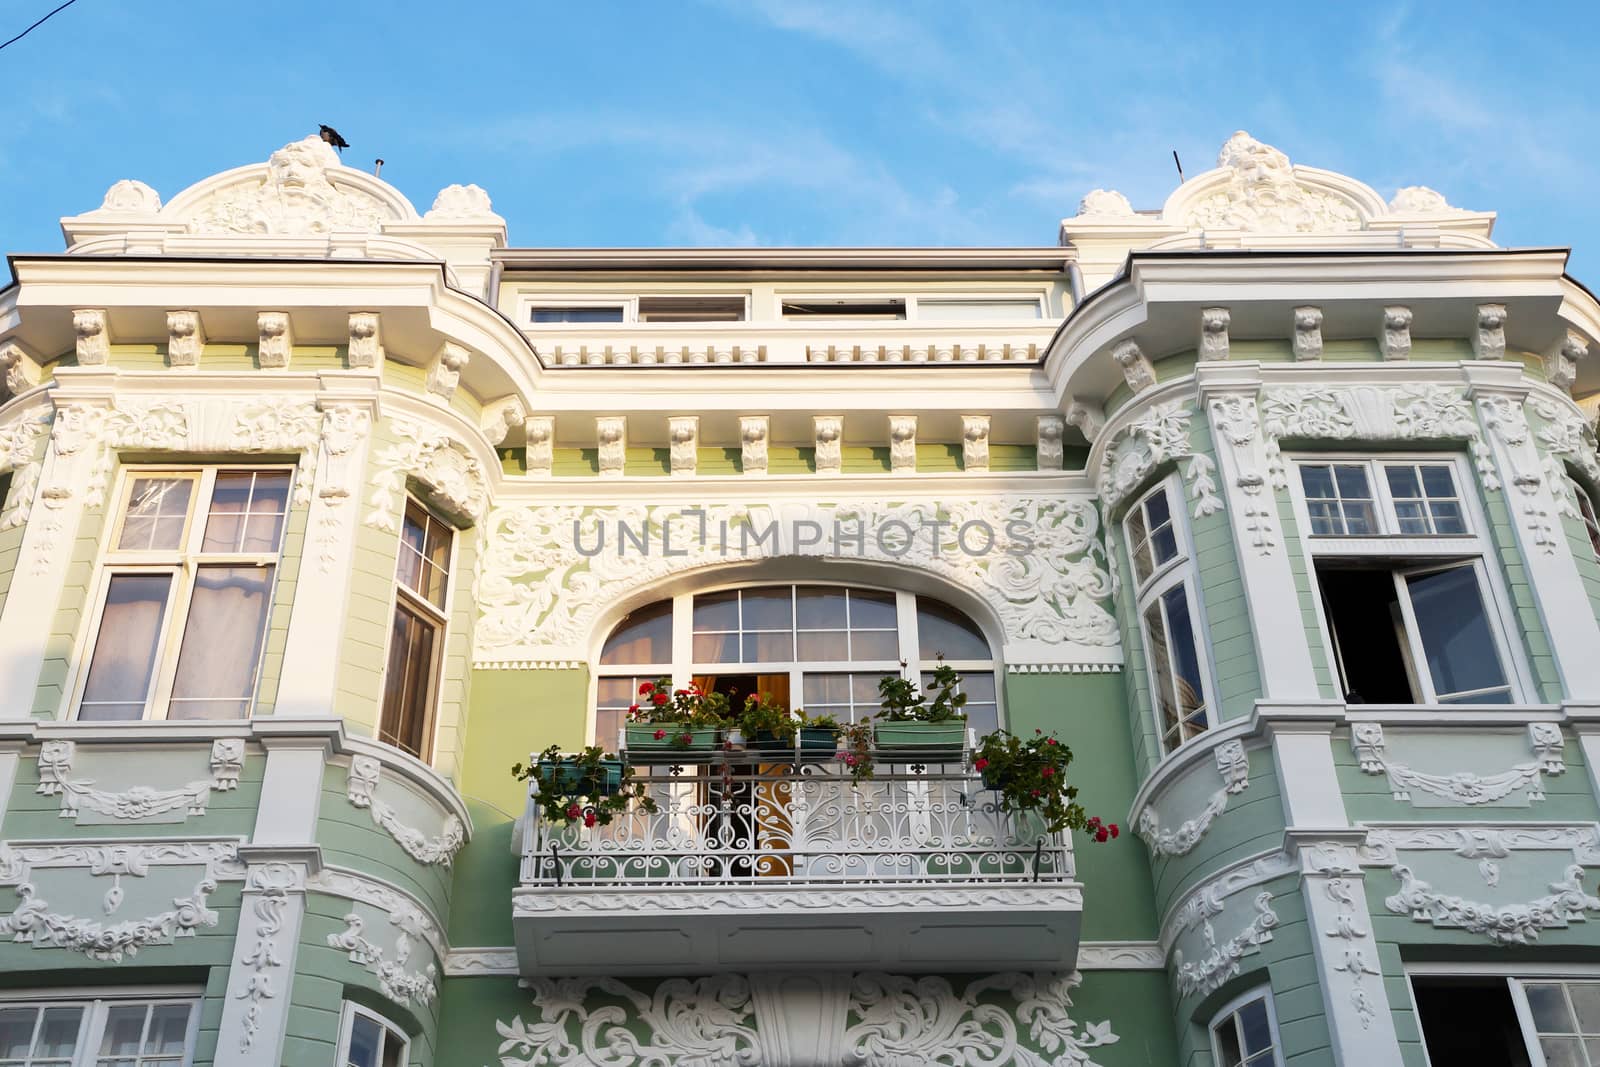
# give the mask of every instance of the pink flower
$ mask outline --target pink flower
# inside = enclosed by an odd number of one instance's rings
[[[1046,744],[1054,746],[1058,742],[1052,737],[1046,739]]]
[[[666,731],[663,729],[657,729],[654,734],[654,740],[663,740],[666,736]]]
[[[854,755],[846,754],[844,757],[844,761],[847,766],[853,767],[857,765],[858,761]]]
[[[988,768],[989,762],[986,758],[979,757],[974,763],[974,769],[981,773]]]

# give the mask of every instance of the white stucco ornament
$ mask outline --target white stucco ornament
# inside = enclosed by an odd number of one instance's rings
[[[124,179],[116,182],[108,190],[103,200],[100,211],[134,214],[154,214],[161,209],[161,199],[156,190],[142,181]]]
[[[1392,211],[1399,212],[1424,214],[1431,213],[1452,213],[1458,210],[1448,203],[1442,194],[1426,186],[1410,186],[1401,188],[1391,200],[1389,206]]]
[[[1296,232],[1360,230],[1362,221],[1353,203],[1303,185],[1285,153],[1239,130],[1223,145],[1218,157],[1218,167],[1227,172],[1225,186],[1191,206],[1188,222],[1191,227],[1201,229],[1232,229],[1260,232]]]
[[[493,211],[489,194],[476,184],[452,184],[441,190],[424,217],[429,220],[500,218]]]
[[[346,169],[333,149],[317,136],[309,136],[272,152],[263,175],[216,189],[198,205],[190,220],[191,231],[202,233],[305,235],[342,231],[378,232],[382,221],[393,216],[392,208],[368,192],[341,180]]]
[[[1079,203],[1078,212],[1079,217],[1103,217],[1110,218],[1131,216],[1137,214],[1126,196],[1118,191],[1097,188],[1086,194]]]

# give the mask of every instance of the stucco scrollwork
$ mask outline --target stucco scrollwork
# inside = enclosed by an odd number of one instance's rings
[[[1462,440],[1467,442],[1481,481],[1487,489],[1496,490],[1501,487],[1489,449],[1482,437],[1472,405],[1460,389],[1441,386],[1412,386],[1396,388],[1362,387],[1343,389],[1324,387],[1276,388],[1264,391],[1260,405],[1269,479],[1275,490],[1288,489],[1288,471],[1279,444],[1281,437],[1308,440]]]
[[[392,209],[377,198],[341,180],[344,167],[333,149],[314,135],[278,148],[268,159],[266,173],[220,189],[187,211],[192,231],[202,233],[268,234],[301,236],[341,231],[378,232],[383,221],[394,216]]]
[[[27,413],[16,421],[0,429],[0,474],[10,470],[12,478],[9,494],[0,501],[0,530],[25,525],[30,517],[38,488],[42,464],[40,443],[47,433],[50,417],[48,412],[40,410]]]
[[[1457,927],[1485,937],[1497,944],[1527,944],[1537,941],[1543,930],[1567,927],[1571,922],[1587,920],[1589,911],[1600,911],[1600,900],[1582,889],[1583,868],[1575,863],[1567,867],[1561,879],[1549,885],[1550,894],[1525,903],[1502,905],[1485,904],[1437,891],[1428,883],[1418,878],[1409,866],[1399,863],[1391,869],[1401,884],[1399,892],[1386,898],[1385,905],[1392,912],[1440,927]]]
[[[1255,916],[1238,933],[1218,945],[1211,921],[1207,919],[1202,927],[1207,951],[1199,960],[1185,961],[1181,950],[1173,950],[1173,962],[1179,996],[1208,995],[1240,972],[1240,960],[1273,938],[1272,931],[1279,923],[1279,916],[1271,909],[1272,894],[1264,890],[1257,893],[1253,903]]]
[[[1214,461],[1207,455],[1195,452],[1190,441],[1190,428],[1193,412],[1182,400],[1156,404],[1118,433],[1103,457],[1097,485],[1099,494],[1106,507],[1114,511],[1118,503],[1153,471],[1168,461],[1184,461],[1183,472],[1189,484],[1195,518],[1210,515],[1222,508],[1222,501],[1216,490]]]
[[[482,517],[488,498],[487,479],[481,466],[464,445],[449,435],[403,419],[392,419],[388,425],[398,440],[378,452],[374,460],[365,525],[391,532],[397,530],[407,476],[414,477],[429,489],[435,503],[463,523],[470,525]]]
[[[1352,728],[1351,745],[1361,770],[1368,775],[1387,775],[1394,800],[1416,803],[1411,793],[1420,792],[1457,804],[1472,806],[1494,804],[1520,790],[1526,790],[1529,801],[1543,801],[1542,776],[1564,774],[1564,743],[1559,727],[1553,723],[1531,723],[1528,727],[1528,741],[1535,757],[1533,761],[1516,764],[1503,772],[1487,776],[1465,771],[1445,773],[1423,772],[1388,758],[1382,725],[1375,723],[1357,723]]]
[[[1100,662],[1116,656],[1118,625],[1105,604],[1112,590],[1095,509],[1087,500],[998,497],[958,503],[877,501],[779,505],[712,505],[701,508],[647,504],[592,508],[575,505],[510,506],[491,513],[475,580],[475,600],[482,614],[475,631],[478,659],[584,660],[590,631],[603,607],[670,574],[732,560],[807,555],[894,563],[936,574],[988,602],[1001,622],[1008,642],[1041,659],[1070,657],[1060,646],[1079,645],[1079,654]],[[649,550],[624,549],[621,528],[646,535]]]
[[[409,1004],[413,999],[426,1004],[436,995],[437,966],[429,961],[420,973],[407,970],[411,948],[409,934],[402,926],[396,936],[394,958],[385,960],[385,951],[363,935],[364,921],[359,915],[352,913],[345,916],[346,929],[342,932],[328,935],[327,942],[330,947],[346,952],[351,962],[363,967],[377,977],[385,995],[400,1004]]]
[[[1225,172],[1222,187],[1192,204],[1184,223],[1191,229],[1209,230],[1224,229],[1271,233],[1340,232],[1362,229],[1362,214],[1355,203],[1319,190],[1299,180],[1287,155],[1275,147],[1260,142],[1242,130],[1234,133],[1219,151],[1217,167]]]
[[[12,940],[45,948],[59,948],[78,952],[94,961],[120,963],[126,957],[135,956],[141,948],[170,943],[177,937],[193,936],[197,929],[217,925],[219,915],[207,907],[207,896],[216,889],[216,881],[209,874],[200,879],[191,896],[174,899],[171,909],[144,918],[109,924],[96,920],[54,911],[31,882],[17,884],[18,907],[9,915],[0,916],[0,936],[10,935]]]
[[[1239,794],[1248,787],[1248,759],[1241,741],[1231,740],[1217,746],[1216,763],[1223,785],[1208,800],[1204,807],[1192,818],[1175,827],[1162,829],[1160,815],[1153,804],[1147,805],[1140,814],[1136,832],[1158,857],[1186,855],[1198,844],[1215,820],[1225,811],[1229,796]]]
[[[1565,467],[1568,463],[1580,472],[1591,488],[1600,488],[1600,463],[1596,456],[1597,442],[1593,427],[1572,407],[1541,397],[1532,397],[1527,404],[1543,423],[1536,435],[1544,450],[1543,472],[1561,513],[1573,519],[1582,519]]]
[[[449,868],[457,851],[462,847],[465,837],[463,824],[455,814],[445,816],[440,834],[433,837],[403,822],[394,807],[376,796],[376,790],[381,778],[381,763],[373,757],[358,755],[353,757],[347,782],[347,800],[355,807],[368,810],[374,822],[388,833],[413,860],[425,865],[438,865]]]
[[[847,1012],[827,1013],[825,1026],[837,1027],[818,1044],[840,1050],[840,1063],[852,1066],[949,1062],[974,1067],[1094,1067],[1089,1050],[1118,1042],[1109,1022],[1079,1023],[1071,1017],[1071,991],[1081,980],[1077,974],[1007,972],[975,978],[959,992],[946,978],[865,972],[850,976]],[[523,1067],[556,1062],[586,1067],[620,1067],[640,1063],[691,1063],[713,1067],[798,1067],[801,1061],[781,1051],[771,1060],[754,1025],[758,1009],[749,979],[733,974],[661,982],[650,995],[613,978],[528,979],[536,1016],[496,1022],[504,1067]]]
[[[242,772],[245,742],[237,737],[213,741],[210,755],[211,777],[166,790],[138,785],[122,791],[95,790],[93,779],[72,779],[67,776],[76,757],[75,742],[51,739],[42,743],[38,759],[38,795],[60,797],[60,817],[79,819],[81,810],[87,809],[123,822],[135,822],[181,812],[180,821],[189,815],[200,816],[206,813],[212,791],[228,791],[236,788]]]

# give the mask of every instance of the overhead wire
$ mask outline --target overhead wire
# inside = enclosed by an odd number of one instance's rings
[[[65,1],[30,25],[12,38],[0,43],[1,50],[19,41],[59,12],[73,5],[78,0],[65,0]]]

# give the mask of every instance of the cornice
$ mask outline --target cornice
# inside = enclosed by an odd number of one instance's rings
[[[706,271],[827,270],[844,271],[862,270],[1039,271],[1063,272],[1077,257],[1074,249],[1058,246],[1031,248],[969,247],[953,248],[840,248],[605,248],[508,248],[492,251],[491,260],[502,267],[506,274],[551,270],[642,271],[677,270]]]

